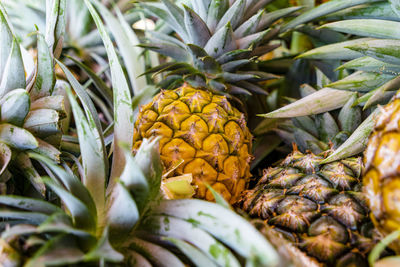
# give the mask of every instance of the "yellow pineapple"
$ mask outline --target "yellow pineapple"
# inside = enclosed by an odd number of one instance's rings
[[[165,169],[164,174],[167,184],[168,178],[180,176],[186,178],[191,175],[193,184],[196,188],[195,197],[212,200],[213,196],[207,188],[206,183],[211,186],[231,203],[235,202],[240,194],[245,188],[250,175],[251,147],[251,135],[247,127],[244,115],[231,105],[228,100],[234,94],[266,93],[260,86],[259,82],[275,79],[276,75],[259,71],[253,68],[254,59],[276,48],[276,45],[268,45],[269,41],[279,33],[279,28],[273,24],[281,18],[298,10],[297,6],[269,13],[264,9],[268,1],[243,0],[229,1],[190,1],[191,7],[175,4],[169,0],[162,0],[163,4],[158,6],[142,2],[140,6],[151,15],[163,20],[175,31],[173,35],[167,35],[161,32],[148,32],[149,43],[142,46],[174,59],[153,69],[150,73],[166,73],[159,86],[165,89],[175,89],[172,91],[164,90],[154,98],[152,102],[142,107],[135,125],[134,150],[138,148],[142,139],[152,136],[161,136],[160,150]]]
[[[229,200],[233,202],[244,189],[250,176],[251,146],[251,135],[247,127],[244,115],[231,105],[225,96],[215,95],[207,91],[196,89],[187,84],[172,91],[165,90],[155,96],[152,102],[142,107],[138,118],[135,124],[134,147],[135,151],[139,148],[143,138],[149,138],[154,135],[161,136],[160,145],[160,153],[166,170],[179,166],[167,175],[170,177],[177,176],[191,172],[197,189],[196,197],[212,200],[212,195],[203,182],[207,183]],[[182,159],[183,163],[179,164]]]
[[[363,178],[364,188],[364,192],[368,200],[371,211],[371,216],[374,223],[383,234],[387,235],[400,228],[400,219],[399,215],[400,211],[399,205],[400,185],[400,165],[399,160],[400,152],[400,129],[399,125],[400,113],[400,96],[398,93],[396,98],[390,103],[383,108],[375,126],[375,130],[370,137],[364,160],[366,168],[366,172]],[[400,251],[400,243],[398,240],[390,245],[398,254]]]

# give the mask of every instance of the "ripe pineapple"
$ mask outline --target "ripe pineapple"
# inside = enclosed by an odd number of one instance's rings
[[[150,43],[143,46],[174,59],[178,62],[169,62],[154,69],[150,72],[167,72],[165,79],[159,84],[163,88],[177,89],[173,91],[163,91],[154,98],[152,102],[141,109],[138,120],[135,125],[134,147],[138,147],[143,137],[161,136],[160,151],[168,177],[191,173],[197,190],[196,197],[212,200],[212,195],[205,185],[205,181],[232,203],[236,201],[239,194],[245,188],[250,176],[249,167],[251,156],[251,138],[244,116],[228,102],[227,98],[219,94],[250,94],[249,91],[266,94],[264,90],[258,85],[259,81],[275,78],[275,75],[249,69],[254,58],[262,55],[276,47],[267,43],[280,32],[277,27],[269,29],[273,22],[299,9],[294,7],[267,14],[263,8],[270,1],[226,1],[190,1],[192,8],[176,5],[169,0],[163,0],[163,5],[139,3],[147,12],[165,21],[180,38],[174,37],[158,32],[150,32],[148,38]]]
[[[399,127],[398,122],[400,103],[400,95],[397,94],[393,101],[384,107],[376,122],[375,129],[369,140],[368,146],[365,152],[365,163],[366,171],[363,178],[364,188],[364,192],[368,200],[371,211],[371,218],[381,233],[387,235],[394,231],[398,230],[400,225],[398,202],[399,178],[399,163],[396,161],[399,156]],[[400,242],[397,240],[390,245],[398,253],[400,253]]]
[[[198,187],[196,197],[212,200],[213,196],[202,182],[206,182],[223,195],[225,199],[234,201],[245,188],[248,179],[251,175],[249,166],[251,159],[251,135],[246,125],[246,121],[243,114],[239,112],[236,108],[232,107],[225,96],[214,95],[210,92],[193,88],[188,83],[179,88],[169,91],[163,91],[156,96],[152,102],[142,107],[135,124],[134,151],[138,149],[143,139],[156,135],[161,136],[160,145],[161,158],[167,170],[179,165],[174,171],[169,176],[177,176],[187,173],[192,173],[195,183]],[[182,159],[186,162],[179,164]]]

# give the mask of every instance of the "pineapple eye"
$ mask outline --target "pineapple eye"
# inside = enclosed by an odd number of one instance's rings
[[[322,235],[334,241],[342,243],[346,243],[349,237],[345,227],[336,221],[336,220],[329,216],[322,216],[310,225],[308,232],[309,236],[315,236]]]

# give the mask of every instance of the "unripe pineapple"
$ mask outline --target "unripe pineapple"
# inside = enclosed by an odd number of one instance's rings
[[[164,91],[155,97],[152,102],[141,109],[136,126],[135,147],[138,147],[142,138],[154,135],[162,136],[160,150],[165,168],[168,177],[185,174],[192,175],[197,191],[195,196],[209,200],[214,199],[204,183],[205,181],[232,203],[236,201],[239,193],[244,190],[250,175],[249,170],[251,142],[251,137],[243,114],[231,106],[224,95],[257,93],[262,94],[267,93],[260,87],[259,82],[275,78],[278,76],[253,69],[254,59],[276,48],[276,45],[270,45],[269,41],[278,35],[279,29],[273,23],[281,18],[296,11],[299,7],[293,7],[266,14],[265,6],[270,2],[266,0],[236,0],[232,1],[221,0],[190,1],[190,5],[175,4],[169,0],[162,0],[163,5],[153,5],[143,2],[138,4],[151,15],[165,21],[174,31],[173,36],[160,32],[149,32],[147,37],[150,43],[142,46],[176,60],[159,66],[150,71],[157,74],[164,71],[166,75],[159,85],[162,89],[176,89],[172,91]],[[179,165],[179,159],[184,162]]]
[[[276,131],[284,140],[298,143],[300,152],[295,144],[293,152],[284,159],[278,166],[264,170],[264,174],[253,189],[246,191],[240,203],[242,207],[250,216],[264,220],[274,230],[280,233],[295,246],[287,251],[300,250],[307,256],[301,256],[302,263],[296,266],[309,266],[311,261],[316,266],[368,266],[366,256],[375,244],[376,232],[369,218],[369,210],[364,196],[361,191],[361,175],[363,167],[361,157],[343,157],[338,160],[327,160],[338,147],[344,143],[361,122],[363,115],[360,107],[354,105],[357,98],[355,93],[348,100],[341,109],[312,116],[295,118],[279,126]],[[305,85],[302,89],[303,101],[313,97],[311,93],[315,93],[314,89]],[[285,109],[291,109],[286,107],[274,112],[277,114],[285,114]],[[320,101],[321,105],[325,103]]]
[[[194,183],[197,187],[196,197],[213,200],[212,193],[208,190],[203,182],[207,183],[223,195],[225,199],[234,202],[245,187],[250,176],[251,146],[251,135],[247,127],[244,115],[231,105],[225,96],[215,95],[207,91],[196,89],[186,84],[179,88],[171,91],[163,91],[153,98],[152,102],[142,107],[135,125],[134,142],[134,151],[139,148],[143,138],[149,138],[153,136],[161,136],[160,145],[160,152],[166,171],[177,166],[175,170],[169,173],[168,177],[178,176],[188,172],[193,175]],[[183,163],[179,164],[182,159]]]
[[[400,94],[398,93],[393,101],[383,108],[377,120],[374,131],[369,140],[368,146],[365,152],[365,162],[366,172],[363,178],[364,189],[371,211],[371,216],[374,223],[382,234],[387,235],[400,228],[400,210],[399,205],[400,183],[400,164],[399,160],[400,154],[400,129],[399,124]],[[390,245],[399,254],[400,252],[400,242],[397,240]]]
[[[334,264],[341,266],[352,263],[356,266],[366,266],[366,255],[374,245],[371,232],[373,226],[368,217],[368,209],[361,191],[360,177],[362,168],[361,158],[351,158],[326,164],[320,163],[330,154],[327,152],[317,155],[310,153],[303,154],[296,149],[277,167],[266,169],[263,176],[254,189],[246,191],[243,200],[243,208],[253,217],[258,217],[264,220],[276,230],[281,233],[316,262],[330,266]]]

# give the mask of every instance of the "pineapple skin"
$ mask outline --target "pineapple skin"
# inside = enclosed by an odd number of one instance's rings
[[[361,158],[348,158],[343,160],[325,164],[319,163],[330,154],[326,152],[316,155],[310,152],[304,154],[296,149],[278,166],[264,170],[264,174],[254,189],[245,191],[239,205],[246,212],[252,217],[261,219],[307,255],[313,261],[317,262],[322,266],[368,266],[366,256],[376,243],[373,225],[368,216],[369,210],[361,190],[361,182],[362,162]]]
[[[370,137],[368,145],[364,155],[366,171],[363,177],[364,190],[371,212],[371,218],[378,230],[385,236],[400,228],[400,201],[399,197],[400,193],[400,128],[399,124],[400,114],[400,96],[398,92],[394,100],[390,103],[383,107],[381,112],[377,119],[374,131]],[[400,241],[396,240],[389,245],[396,253],[400,253]]]
[[[153,98],[152,102],[141,107],[134,129],[134,153],[139,147],[143,138],[149,138],[155,136],[160,136],[160,153],[165,173],[179,165],[176,169],[168,173],[167,178],[191,173],[193,177],[193,183],[197,189],[195,197],[211,201],[215,199],[210,190],[206,187],[205,182],[231,203],[236,202],[241,194],[247,187],[248,181],[251,176],[250,171],[252,135],[247,127],[244,115],[231,105],[225,96],[217,95],[186,84],[175,90],[164,90]],[[182,159],[183,163],[179,164]]]

